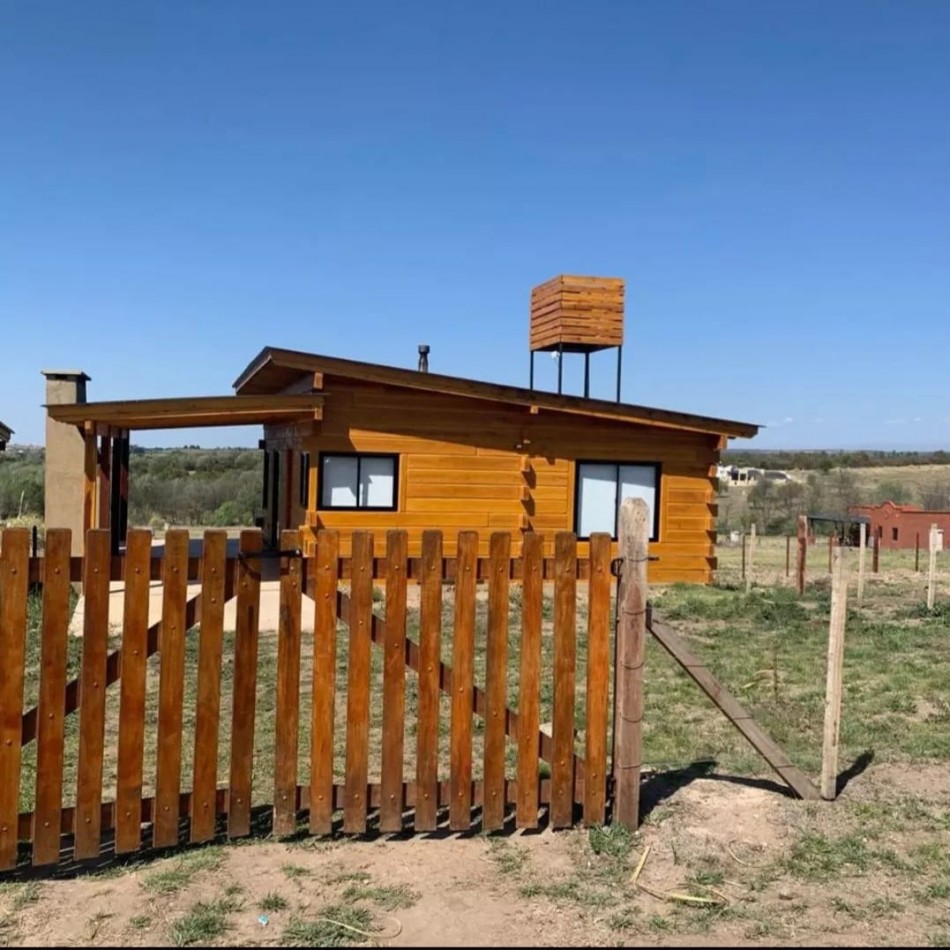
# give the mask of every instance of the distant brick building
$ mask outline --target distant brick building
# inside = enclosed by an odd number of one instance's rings
[[[915,505],[898,505],[889,501],[877,506],[853,506],[848,513],[867,516],[870,520],[869,535],[875,538],[883,549],[912,548],[916,547],[918,536],[921,548],[927,549],[930,526],[935,523],[943,532],[946,539],[950,540],[950,511],[927,511]]]

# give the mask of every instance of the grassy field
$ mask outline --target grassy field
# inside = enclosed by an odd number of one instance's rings
[[[784,796],[765,765],[656,643],[648,642],[645,677],[643,827],[635,836],[613,827],[558,833],[401,840],[307,839],[284,843],[259,839],[151,857],[71,881],[0,883],[0,941],[116,943],[336,945],[344,943],[461,943],[674,944],[700,939],[707,945],[768,944],[950,945],[950,649],[950,589],[930,612],[923,600],[924,576],[913,572],[913,551],[884,555],[879,576],[869,576],[864,604],[856,605],[853,576],[847,622],[841,746],[841,796],[835,804],[799,802]],[[810,549],[809,588],[801,599],[784,578],[784,539],[760,539],[753,586],[745,592],[738,548],[722,548],[717,586],[676,585],[652,591],[656,612],[687,637],[692,647],[799,766],[816,778],[820,763],[830,587],[825,546]],[[264,804],[271,796],[276,637],[261,637],[254,800]],[[305,637],[302,679],[301,782],[308,775],[310,640]],[[188,647],[184,785],[189,784],[197,644]],[[545,603],[542,721],[551,717],[551,592]],[[515,589],[510,601],[511,702],[516,705],[520,602]],[[373,770],[378,768],[381,662],[374,649]],[[413,772],[415,676],[408,674],[406,769]],[[230,667],[225,663],[220,780],[226,777]],[[452,593],[445,590],[443,658],[451,662]],[[484,682],[485,604],[479,601],[477,681]],[[578,750],[583,749],[584,647],[578,666]],[[54,903],[66,921],[72,907],[76,920],[55,930],[43,914]],[[108,736],[114,748],[117,702],[110,696]],[[646,853],[641,887],[631,885],[632,870]],[[154,772],[154,734],[148,738],[146,776]],[[587,611],[580,591],[578,625],[582,644]],[[150,709],[154,709],[158,667],[150,667]],[[342,627],[338,677],[346,673],[345,632]],[[480,769],[480,722],[475,723],[475,761]],[[346,697],[337,697],[339,736]],[[24,783],[22,805],[31,804],[31,782]],[[417,636],[417,614],[410,612],[410,636]],[[36,691],[36,650],[29,680]],[[394,916],[403,932],[392,937]]]

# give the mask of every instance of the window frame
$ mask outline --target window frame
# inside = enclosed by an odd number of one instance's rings
[[[399,453],[361,452],[329,451],[320,451],[318,457],[317,493],[315,510],[330,512],[391,512],[398,511],[399,499]],[[323,467],[325,458],[357,458],[357,504],[353,506],[344,506],[340,505],[324,506],[323,501]],[[360,476],[360,462],[362,458],[385,459],[391,460],[393,464],[393,504],[388,506],[366,505],[358,505]]]
[[[653,515],[653,522],[649,542],[658,544],[660,533],[661,483],[662,475],[662,463],[654,461],[640,460],[588,459],[575,459],[574,481],[573,529],[579,541],[589,541],[590,535],[579,534],[579,525],[581,493],[581,465],[611,465],[616,467],[616,488],[619,497],[620,468],[624,466],[636,466],[654,469],[655,477],[654,489],[655,493],[655,501]],[[611,537],[613,541],[619,540],[619,513],[622,500],[618,497],[615,507],[614,528]]]

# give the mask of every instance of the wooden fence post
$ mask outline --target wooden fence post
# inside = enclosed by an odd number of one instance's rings
[[[843,677],[844,638],[847,602],[847,572],[845,562],[845,553],[839,545],[834,551],[828,653],[822,766],[820,791],[823,799],[833,801],[837,793],[837,772]]]
[[[803,596],[805,589],[806,566],[807,550],[807,534],[808,530],[807,521],[807,516],[803,514],[798,517],[798,551],[797,574],[797,586],[799,594]]]
[[[614,815],[617,821],[630,830],[637,830],[639,823],[639,809],[643,699],[642,689],[647,599],[647,567],[649,530],[647,505],[643,500],[627,498],[622,504],[620,514],[620,549],[623,560],[618,607],[615,674],[615,735],[613,768],[615,783]]]
[[[754,522],[750,527],[750,532],[748,556],[748,562],[746,576],[746,592],[748,593],[751,588],[753,580],[754,564],[754,555],[756,540],[756,526]]]
[[[865,575],[866,543],[867,541],[867,524],[861,523],[859,527],[859,550],[858,571],[857,594],[857,601],[859,605],[863,602]]]
[[[927,606],[929,610],[933,610],[935,603],[936,571],[938,525],[934,523],[930,526],[929,538],[929,559],[928,576],[927,599]]]
[[[872,549],[872,573],[877,574],[879,573],[880,560],[880,549],[882,538],[880,535],[876,536],[872,535],[873,546]]]
[[[828,571],[830,575],[833,571],[833,553],[836,547],[836,536],[833,530],[829,535],[828,542]]]
[[[920,568],[920,533],[916,531],[915,540],[915,572],[919,574]]]
[[[744,581],[747,575],[747,542],[746,533],[743,531],[741,542],[741,576]]]

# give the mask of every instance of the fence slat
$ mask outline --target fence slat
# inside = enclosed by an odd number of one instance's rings
[[[296,830],[296,792],[299,727],[301,640],[301,558],[294,556],[281,558],[280,577],[280,602],[278,644],[275,728],[275,777],[273,830],[276,835],[292,835]],[[281,550],[295,550],[300,548],[300,532],[288,530],[281,532]]]
[[[554,761],[552,765],[552,786],[551,823],[554,828],[570,827],[573,821],[574,780],[574,710],[576,665],[576,536],[569,532],[558,532],[555,543],[556,563],[554,618],[553,720]]]
[[[312,712],[310,805],[309,826],[311,834],[329,834],[332,830],[334,761],[334,727],[336,674],[337,605],[339,534],[335,531],[320,531],[318,535],[315,567],[316,573],[314,596],[315,601]]]
[[[386,584],[383,701],[380,830],[385,833],[401,831],[404,806],[402,795],[405,722],[405,670],[407,602],[406,584],[408,549],[407,532],[401,530],[387,532],[388,574]]]
[[[609,624],[611,593],[610,561],[612,557],[612,542],[609,535],[597,532],[590,537],[591,573],[589,587],[586,741],[586,769],[584,819],[586,825],[601,824],[605,818],[606,796],[608,709],[608,700],[610,665],[609,644]]]
[[[209,530],[204,533],[202,559],[202,617],[200,627],[195,733],[194,740],[194,768],[191,825],[191,841],[198,842],[210,840],[215,834],[218,754],[218,739],[220,716],[220,695],[226,574],[227,570],[227,533],[221,530]]]
[[[256,693],[259,622],[261,559],[256,556],[262,549],[262,536],[259,530],[241,531],[240,542],[241,557],[238,565],[236,628],[234,658],[231,752],[228,834],[232,838],[249,834]]]
[[[23,705],[30,534],[27,528],[9,528],[2,532],[0,559],[0,869],[13,868],[16,863],[17,853],[22,721]]]
[[[523,550],[524,572],[522,592],[522,634],[520,668],[516,823],[518,827],[535,828],[538,823],[538,767],[540,712],[541,624],[542,616],[542,568],[543,536],[531,532],[524,535]]]
[[[483,830],[496,830],[503,828],[505,811],[505,776],[506,754],[505,719],[507,700],[507,647],[508,633],[510,534],[498,532],[491,535],[487,642],[486,647],[486,708],[484,738],[484,787]]]
[[[353,576],[351,581],[352,601],[349,630],[345,783],[344,831],[350,833],[362,833],[366,831],[368,768],[368,743],[370,704],[370,681],[373,567],[373,534],[357,530],[352,537]]]
[[[450,783],[452,792],[450,806],[450,830],[467,831],[471,823],[472,738],[474,669],[476,571],[478,548],[478,532],[464,531],[458,534],[458,569],[455,588],[455,606],[453,644],[453,685],[451,707]]]
[[[159,690],[159,708],[156,775],[156,812],[152,840],[157,848],[178,844],[179,818],[177,804],[180,791],[185,652],[185,605],[187,597],[187,568],[189,533],[184,529],[171,529],[166,533],[164,541],[163,612],[164,624],[159,647],[161,656]]]
[[[64,742],[64,722],[69,614],[71,530],[50,528],[45,541],[46,575],[43,587],[43,609],[41,647],[41,664],[36,761],[36,784],[33,829],[33,865],[56,863],[60,855],[60,828],[63,782]]]
[[[417,796],[414,825],[416,831],[433,831],[437,828],[438,805],[438,774],[440,715],[440,688],[442,585],[442,564],[443,544],[441,531],[424,531],[422,537],[422,572],[420,584],[420,617],[418,682],[417,767]]]
[[[110,532],[106,530],[91,530],[87,532],[83,589],[84,607],[82,665],[80,685],[80,711],[76,808],[75,857],[80,860],[98,856],[100,852],[100,840],[105,714],[106,659],[108,642],[108,629],[110,557]]]
[[[141,529],[130,529],[127,537],[125,561],[125,586],[120,687],[120,707],[117,764],[117,786],[115,847],[117,853],[136,851],[141,845],[141,812],[146,700],[146,676],[148,649],[148,621],[152,532]]]

